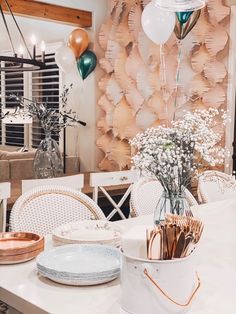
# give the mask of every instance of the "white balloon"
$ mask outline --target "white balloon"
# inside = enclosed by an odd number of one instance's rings
[[[158,7],[156,7],[151,1],[144,9],[141,18],[141,22],[143,29],[146,34],[154,43],[159,44],[163,44],[168,40],[172,33],[174,29],[175,25],[175,14],[176,13],[163,10]]]
[[[55,53],[55,61],[58,66],[63,72],[68,73],[75,67],[76,60],[74,54],[70,48],[68,46],[64,45],[57,49],[57,50]]]

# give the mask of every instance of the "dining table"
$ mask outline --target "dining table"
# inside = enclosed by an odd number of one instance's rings
[[[36,264],[36,259],[30,261],[18,264],[6,265],[0,265],[0,300],[8,304],[20,312],[28,314],[41,314],[45,313],[60,314],[127,314],[121,307],[120,297],[122,286],[119,278],[108,283],[92,286],[70,286],[57,283],[50,280],[38,274]],[[235,297],[236,285],[236,198],[201,205],[197,205],[191,208],[193,214],[203,221],[204,225],[204,230],[196,252],[198,258],[197,271],[201,281],[201,286],[194,298],[192,304],[187,313],[192,314],[236,314],[236,297]],[[125,232],[139,225],[151,225],[153,222],[153,215],[147,215],[114,222]],[[46,235],[46,251],[52,247],[52,242],[51,235]],[[172,282],[173,285],[178,283]]]

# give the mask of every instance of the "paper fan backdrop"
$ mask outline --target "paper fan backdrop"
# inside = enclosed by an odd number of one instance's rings
[[[228,40],[228,35],[227,31],[220,26],[219,25],[211,28],[209,32],[206,35],[205,44],[206,42],[206,47],[209,52],[210,56],[214,56],[225,48],[226,45]],[[217,41],[216,39],[217,37]]]
[[[150,98],[153,93],[153,88],[150,81],[150,77],[149,72],[147,68],[142,68],[138,70],[137,75],[136,82],[137,88],[140,93],[145,100],[146,101]]]
[[[127,58],[125,65],[125,70],[128,76],[134,80],[136,80],[137,76],[137,72],[141,70],[140,69],[144,68],[145,70],[145,65],[139,54],[138,49],[136,45],[134,45],[128,57]]]
[[[126,128],[128,127],[132,120],[134,115],[134,113],[132,109],[127,103],[125,99],[123,98],[119,104],[118,104],[114,110],[113,115],[113,133],[115,137],[120,137],[118,138],[123,139],[126,137],[125,132]]]
[[[110,129],[111,131],[111,126],[109,126],[107,122],[105,117],[103,117],[99,119],[97,123],[97,126],[98,130],[104,133],[107,133]]]
[[[139,111],[136,116],[136,123],[138,127],[142,130],[144,130],[148,128],[157,118],[157,115],[152,112],[147,108],[144,108]]]
[[[208,16],[208,12],[207,12],[204,10],[202,10],[198,21],[195,26],[192,30],[192,34],[194,35],[194,41],[199,44],[204,44],[205,42],[206,34],[208,34],[211,28],[211,24],[209,21]]]
[[[209,62],[211,58],[209,54],[209,53],[204,45],[194,47],[192,52],[191,61],[191,65],[193,70],[197,73],[199,73],[203,71],[205,67]]]
[[[204,73],[205,77],[213,84],[222,82],[225,78],[227,74],[227,71],[225,66],[224,63],[220,62],[215,59],[205,64]]]
[[[108,151],[109,153],[110,148],[110,144],[112,140],[112,138],[110,135],[106,134],[105,134],[100,137],[99,138],[96,143],[99,148],[106,154]]]
[[[219,108],[225,101],[226,99],[226,95],[223,87],[216,85],[216,86],[212,88],[206,93],[205,92],[202,98],[202,101],[206,106],[211,107]]]
[[[102,58],[99,61],[99,63],[102,69],[108,74],[113,72],[113,70],[114,70],[112,65],[108,59]]]
[[[141,17],[143,9],[151,0],[110,0],[108,5],[107,16],[100,29],[98,40],[103,51],[99,61],[100,67],[104,74],[100,76],[99,87],[97,127],[97,144],[103,155],[99,164],[100,169],[108,171],[126,169],[130,167],[130,150],[129,139],[149,127],[154,127],[164,124],[168,126],[174,118],[181,118],[184,110],[206,109],[210,107],[226,109],[227,103],[228,60],[229,48],[228,42],[229,38],[228,32],[230,28],[230,8],[226,5],[224,0],[208,0],[207,5],[201,10],[201,14],[196,24],[189,34],[181,41],[177,40],[174,32],[166,43],[160,47],[150,40],[143,31],[141,24]],[[185,5],[199,4],[202,0],[152,0],[161,2],[165,7],[174,2],[179,5],[184,1]],[[181,60],[180,69],[177,76],[178,60]],[[185,12],[182,8],[180,11]]]
[[[118,84],[118,83],[112,75],[107,82],[107,83],[105,91],[107,98],[115,105],[120,102],[120,101],[124,95],[124,94],[122,90]]]
[[[117,171],[121,170],[119,166],[116,162],[117,161],[110,160],[106,157],[104,157],[100,163],[99,162],[99,166],[98,164],[100,170],[105,171]]]
[[[100,30],[98,37],[98,40],[100,45],[102,49],[106,50],[107,45],[112,24],[111,18],[110,20],[109,18],[106,22],[106,24],[102,24]]]
[[[224,5],[221,0],[208,0],[207,4],[208,6],[208,10],[211,23],[212,22],[218,23],[222,21],[222,20],[230,14],[230,8]]]
[[[130,11],[128,19],[128,25],[129,31],[132,35],[133,36],[133,40],[136,42],[138,41],[138,37],[140,29],[142,29],[141,22],[141,18],[142,10],[141,6],[138,2],[134,5],[133,5]]]
[[[209,90],[210,88],[209,82],[203,77],[200,75],[196,75],[193,79],[189,84],[188,87],[188,94],[190,98],[192,95],[196,95],[201,96]]]
[[[110,151],[107,155],[108,160],[113,161],[118,165],[119,170],[121,170],[125,168],[129,168],[131,164],[131,160],[130,153],[131,152],[130,145],[125,141],[121,141],[117,139],[114,139],[111,143],[110,147]]]

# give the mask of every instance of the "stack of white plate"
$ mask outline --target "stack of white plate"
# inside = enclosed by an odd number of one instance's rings
[[[53,242],[55,246],[63,245],[68,244],[81,244],[85,243],[90,244],[100,244],[112,246],[119,247],[121,242],[121,232],[119,227],[115,223],[99,220],[84,220],[86,221],[81,221],[69,223],[56,228],[53,230],[52,235]]]
[[[37,257],[37,266],[39,274],[56,282],[71,285],[93,285],[108,282],[118,277],[120,273],[120,251],[109,246],[99,245],[73,244],[75,245],[67,245],[55,248],[48,251],[45,251]]]

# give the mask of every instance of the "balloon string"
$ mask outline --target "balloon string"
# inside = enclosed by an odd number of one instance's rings
[[[175,95],[175,99],[174,104],[175,110],[173,120],[175,120],[176,108],[177,110],[178,102],[177,104],[178,92],[179,86],[180,74],[181,66],[180,68],[182,57],[182,41],[179,40],[178,43],[178,54],[177,63],[176,78]]]
[[[166,86],[167,84],[166,69],[165,56],[164,45],[160,45],[160,60],[161,78],[161,84],[162,96],[165,104],[165,108],[166,120],[168,123],[168,103],[167,105],[168,95]]]
[[[161,82],[162,88],[162,93],[164,101],[167,101],[168,95],[167,96],[166,83],[167,81],[166,76],[166,72],[165,57],[164,48],[163,50],[164,46],[162,45],[160,45],[160,53],[161,69],[161,74],[162,84]]]

